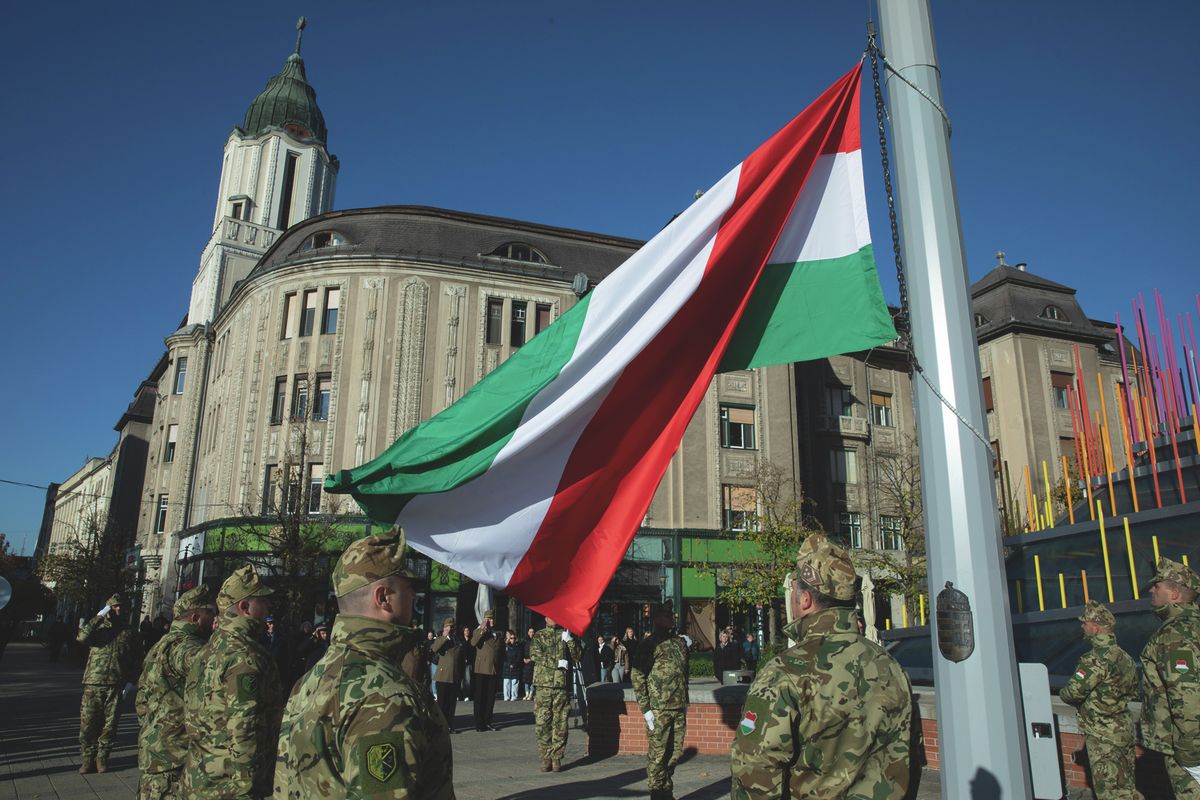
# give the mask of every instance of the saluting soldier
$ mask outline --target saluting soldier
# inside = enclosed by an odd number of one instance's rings
[[[503,663],[503,642],[495,635],[494,624],[495,613],[493,609],[488,609],[480,626],[472,633],[469,643],[474,652],[474,714],[476,731],[493,731],[497,730],[491,723],[493,715],[496,694]]]
[[[637,702],[644,717],[648,732],[647,779],[651,800],[670,800],[673,796],[673,772],[682,754],[687,727],[686,720],[688,701],[688,651],[684,639],[674,634],[675,614],[672,605],[662,604],[655,608],[651,619],[652,634],[640,643],[632,661],[632,682]]]
[[[535,634],[530,644],[530,658],[534,665],[535,709],[535,726],[539,751],[542,761],[541,772],[559,772],[568,736],[567,726],[571,684],[571,664],[579,662],[582,654],[580,644],[569,631],[557,625],[554,619],[547,615],[544,627]]]
[[[1146,644],[1141,656],[1144,671],[1145,695],[1141,721],[1143,746],[1165,754],[1166,767],[1176,798],[1191,800],[1200,797],[1200,664],[1196,658],[1200,647],[1200,611],[1195,604],[1200,588],[1200,579],[1188,566],[1163,557],[1156,574],[1151,580],[1149,591],[1155,614],[1164,621]]]
[[[122,614],[123,603],[120,596],[113,594],[96,616],[83,624],[76,640],[90,649],[82,680],[80,723],[81,774],[107,771],[107,759],[114,743],[119,719],[122,687],[135,677],[140,655],[140,645],[126,623]]]
[[[341,611],[334,624],[329,649],[299,683],[287,705],[281,728],[275,790],[275,799],[306,800],[313,798],[419,798],[423,800],[454,800],[451,747],[446,722],[427,691],[399,668],[400,657],[413,636],[410,624],[415,594],[406,564],[404,531],[395,529],[387,534],[371,536],[353,542],[342,554],[330,580]]]
[[[1092,775],[1093,789],[1098,800],[1142,800],[1142,795],[1135,789],[1134,768],[1135,760],[1133,727],[1128,705],[1137,695],[1138,679],[1133,659],[1117,645],[1114,634],[1115,619],[1109,610],[1096,601],[1089,601],[1079,619],[1083,633],[1092,647],[1081,658],[1071,679],[1060,692],[1060,700],[1079,707],[1078,720],[1085,737],[1085,748]]]
[[[265,585],[250,564],[234,571],[223,583],[217,597],[217,606],[221,611],[213,635],[201,650],[188,676],[184,696],[185,718],[189,747],[183,778],[185,796],[196,798],[265,797],[271,795],[280,717],[284,702],[277,666],[262,642],[265,635],[271,589]]]
[[[188,672],[212,632],[215,608],[209,587],[203,584],[181,595],[173,606],[174,619],[167,633],[154,645],[146,656],[139,684],[136,707],[141,724],[138,741],[138,763],[140,774],[138,800],[170,800],[181,796],[181,774],[188,750],[183,698]]]
[[[432,652],[438,656],[437,667],[435,673],[436,699],[451,734],[457,733],[454,725],[458,695],[458,687],[463,675],[464,666],[462,652],[465,645],[458,637],[455,626],[455,621],[451,616],[444,620],[441,635],[435,639],[431,647]]]
[[[795,619],[784,631],[797,644],[771,660],[760,670],[749,691],[734,740],[732,764],[732,798],[902,798],[908,789],[911,716],[911,686],[905,673],[885,650],[859,633],[855,603],[859,583],[848,554],[818,533],[807,538],[799,549],[792,584],[791,610]]]

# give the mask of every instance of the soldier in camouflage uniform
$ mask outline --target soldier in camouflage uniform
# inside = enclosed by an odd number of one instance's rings
[[[409,627],[415,595],[406,565],[404,533],[399,529],[353,542],[340,557],[330,581],[341,612],[335,621],[329,650],[300,681],[287,705],[281,729],[274,798],[281,800],[310,800],[314,798],[412,798],[416,800],[450,800],[454,798],[451,745],[445,719],[428,692],[397,665],[414,631]]]
[[[246,565],[234,571],[224,582],[217,596],[217,606],[221,610],[214,633],[198,654],[187,678],[184,698],[185,722],[189,746],[183,777],[184,795],[190,798],[266,797],[271,793],[278,729],[284,699],[276,663],[263,644],[271,589],[262,583],[252,566]]]
[[[209,587],[201,585],[180,596],[173,606],[174,621],[166,634],[154,645],[146,656],[139,684],[136,706],[140,722],[138,745],[138,764],[141,774],[137,800],[171,800],[180,797],[180,778],[188,747],[184,718],[183,696],[187,675],[199,652],[211,634],[216,610]]]
[[[106,771],[108,756],[113,745],[119,720],[122,687],[136,676],[141,647],[122,617],[122,599],[114,594],[95,617],[84,624],[78,633],[77,641],[90,649],[82,680],[83,687],[80,714],[81,774]]]
[[[1109,610],[1096,601],[1089,601],[1080,620],[1083,632],[1092,648],[1082,656],[1070,681],[1060,692],[1060,700],[1079,707],[1078,716],[1080,727],[1086,737],[1085,744],[1095,795],[1100,800],[1143,800],[1134,783],[1134,735],[1128,705],[1137,695],[1138,678],[1133,659],[1115,643],[1115,619]]]
[[[536,633],[530,643],[530,659],[534,665],[535,709],[535,726],[543,772],[559,772],[568,735],[567,722],[571,685],[571,664],[580,662],[582,654],[580,643],[570,632],[557,625],[553,619],[547,616],[545,627]]]
[[[1200,611],[1195,604],[1200,588],[1200,578],[1186,565],[1163,558],[1148,590],[1156,613],[1164,622],[1147,643],[1141,655],[1144,673],[1145,693],[1141,723],[1142,742],[1145,747],[1165,754],[1166,767],[1176,798],[1192,800],[1200,797],[1200,663],[1197,658],[1200,648]]]
[[[908,789],[911,716],[911,688],[907,676],[886,651],[859,633],[855,608],[858,580],[848,554],[818,534],[808,537],[798,550],[797,572],[791,577],[793,622],[784,631],[798,643],[767,663],[759,672],[749,691],[733,744],[731,798],[745,798],[837,798],[881,800],[903,797]]]
[[[656,607],[651,620],[653,628],[651,636],[641,641],[633,658],[631,678],[636,699],[648,728],[647,781],[651,800],[671,800],[673,793],[673,772],[682,754],[687,727],[688,684],[689,662],[687,646],[682,638],[674,634],[675,616],[672,606],[664,604]]]

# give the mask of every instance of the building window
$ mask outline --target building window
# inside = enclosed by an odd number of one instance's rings
[[[880,515],[880,532],[882,549],[897,551],[905,549],[902,534],[902,521],[898,516]]]
[[[491,345],[501,345],[503,313],[503,299],[491,297],[487,301],[485,328],[485,343]]]
[[[234,201],[231,206],[231,217],[237,220],[244,220],[244,215],[245,205],[244,201]]]
[[[261,514],[266,515],[270,513],[274,510],[273,503],[275,496],[275,489],[278,477],[278,469],[277,465],[268,465],[265,467]]]
[[[322,319],[321,334],[331,334],[336,332],[338,319],[338,314],[340,302],[340,288],[335,287],[326,289],[325,296],[324,311]]]
[[[309,464],[307,511],[310,514],[315,514],[320,512],[321,496],[324,478],[324,470],[322,464]]]
[[[176,370],[175,377],[174,394],[179,395],[183,394],[186,382],[186,375],[188,358],[185,356],[179,356],[176,361]]]
[[[155,533],[164,533],[167,521],[168,503],[168,494],[160,494],[158,497],[158,503],[155,522]]]
[[[512,300],[510,314],[510,346],[515,349],[520,347],[526,342],[526,330],[528,303],[522,300]]]
[[[749,487],[722,485],[722,501],[724,524],[725,529],[733,531],[753,530],[757,528],[755,520],[757,508],[755,488]]]
[[[282,192],[280,204],[278,228],[285,231],[290,225],[292,201],[299,157],[297,153],[287,152],[282,187]]]
[[[280,476],[281,480],[282,500],[281,510],[293,514],[297,513],[301,507],[301,490],[299,465],[289,465],[286,470],[286,474]]]
[[[281,339],[286,339],[290,338],[294,335],[297,310],[297,292],[286,293],[284,300],[284,310],[281,331]]]
[[[331,396],[331,376],[328,374],[322,374],[317,376],[317,388],[314,409],[314,419],[323,421],[328,420],[330,408]]]
[[[535,328],[535,334],[539,333],[551,324],[551,308],[550,304],[538,303],[536,305]]]
[[[270,420],[271,424],[280,424],[283,419],[286,400],[287,384],[287,377],[277,377],[275,384]]]
[[[1051,304],[1046,306],[1039,315],[1041,318],[1055,321],[1064,322],[1069,321],[1064,311],[1059,306]]]
[[[300,319],[300,327],[299,336],[312,336],[316,316],[317,304],[317,290],[306,290],[303,295],[303,306]]]
[[[292,420],[302,420],[307,416],[309,409],[309,385],[307,376],[295,376],[293,395],[292,410]]]
[[[164,463],[170,463],[174,461],[177,442],[178,424],[169,424],[167,431],[167,439],[163,459]]]
[[[862,549],[862,514],[859,512],[841,512],[839,515],[839,530],[842,535],[845,542],[850,548]]]
[[[720,420],[720,442],[722,447],[738,449],[755,449],[754,407],[729,405],[721,405],[719,410]]]
[[[982,380],[982,390],[985,412],[990,413],[994,412],[994,407],[991,378],[985,376]]]
[[[839,484],[858,484],[858,475],[857,452],[854,448],[839,448],[831,451],[831,473],[833,482]]]
[[[502,258],[530,263],[541,264],[549,263],[546,257],[536,249],[527,244],[516,242],[503,244],[494,250],[490,255]]]
[[[829,389],[829,413],[834,416],[847,417],[854,417],[854,400],[849,388],[844,386],[831,386]]]
[[[975,327],[982,327],[988,323],[988,319],[981,314],[977,313],[974,316],[974,321]]]
[[[313,234],[305,239],[300,248],[303,251],[307,251],[345,245],[346,241],[341,235],[334,231],[321,231]]]
[[[1069,395],[1068,391],[1072,384],[1073,376],[1068,373],[1052,372],[1050,374],[1054,407],[1066,411],[1069,407]]]
[[[894,422],[892,400],[892,396],[880,393],[872,392],[870,396],[872,412],[872,420],[875,425],[887,427],[894,427]]]

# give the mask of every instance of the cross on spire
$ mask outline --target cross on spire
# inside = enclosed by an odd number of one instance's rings
[[[305,16],[301,16],[296,24],[297,36],[294,53],[299,56],[301,49],[301,44],[303,32],[307,24],[307,20]]]

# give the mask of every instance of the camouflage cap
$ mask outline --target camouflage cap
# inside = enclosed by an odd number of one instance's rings
[[[495,619],[495,609],[489,609],[484,612],[483,617],[485,619]]]
[[[210,588],[204,583],[186,592],[177,599],[173,606],[173,615],[177,618],[194,611],[215,608]]]
[[[384,534],[369,536],[352,542],[343,553],[333,571],[331,581],[334,594],[340,597],[391,575],[413,577],[406,567],[405,552],[405,537],[402,529],[397,527]]]
[[[456,624],[456,620],[452,617],[448,617],[443,620],[443,628],[447,626],[454,628]]]
[[[1158,570],[1147,584],[1147,588],[1161,581],[1171,581],[1184,587],[1200,593],[1200,579],[1190,567],[1179,562],[1163,557],[1159,563]]]
[[[1088,601],[1082,614],[1078,619],[1082,622],[1090,622],[1107,629],[1111,629],[1115,627],[1115,619],[1112,613],[1103,605],[1096,601]]]
[[[217,608],[225,609],[243,600],[251,597],[272,595],[273,591],[262,582],[252,565],[247,564],[234,571],[223,583],[217,597]]]
[[[814,534],[805,539],[798,550],[795,574],[803,583],[821,593],[837,600],[847,601],[855,599],[858,588],[858,577],[847,552],[831,543],[824,535]]]

